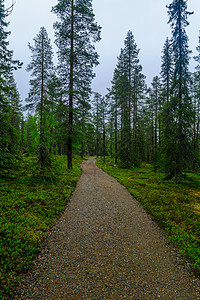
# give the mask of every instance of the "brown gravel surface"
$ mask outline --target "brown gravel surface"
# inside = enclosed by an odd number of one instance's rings
[[[168,245],[166,237],[124,187],[119,184],[116,180],[96,167],[94,158],[90,158],[82,164],[82,174],[70,203],[48,238],[40,255],[36,260],[30,272],[24,276],[15,299],[24,299],[28,300],[39,299],[89,299],[176,299],[200,299],[199,281],[188,273],[186,269],[175,261],[176,257],[172,252],[172,248]]]

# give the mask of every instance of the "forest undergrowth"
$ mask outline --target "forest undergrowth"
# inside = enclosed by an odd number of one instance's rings
[[[41,177],[39,169],[37,169],[37,156],[23,156],[16,168],[0,178],[0,258],[1,262],[0,271],[0,300],[11,299],[17,284],[20,280],[20,276],[27,271],[36,256],[40,251],[42,243],[45,239],[49,231],[64,210],[75,188],[81,173],[80,165],[82,161],[81,157],[73,160],[73,169],[67,170],[67,160],[66,156],[53,156],[51,169],[45,178]],[[168,236],[170,241],[177,247],[180,253],[190,260],[190,263],[198,275],[200,274],[200,174],[188,173],[184,174],[185,180],[184,184],[177,184],[171,181],[164,180],[165,174],[160,172],[155,173],[153,166],[144,163],[140,168],[124,169],[114,165],[114,160],[107,156],[105,164],[102,159],[97,159],[97,165],[115,178],[128,189],[135,199],[139,201],[157,223],[164,229]]]
[[[0,178],[0,275],[0,300],[10,299],[15,289],[16,285],[20,280],[20,274],[27,271],[36,256],[40,251],[42,243],[60,215],[64,210],[75,188],[81,173],[80,165],[83,159],[79,158],[74,158],[73,163],[73,169],[67,170],[67,156],[56,156],[52,157],[52,165],[45,178],[40,175],[40,171],[37,168],[37,157],[23,156],[19,162],[17,167],[5,175]]]
[[[101,158],[97,159],[97,165],[106,172],[116,178],[120,183],[126,187],[131,194],[144,208],[151,216],[154,221],[167,233],[169,240],[179,251],[188,262],[192,270],[199,276],[200,274],[200,173],[184,173],[184,183],[178,184],[172,181],[168,181],[164,180],[166,174],[159,172],[155,173],[152,165],[148,164],[143,164],[140,168],[124,169],[114,165],[114,159],[107,157],[105,162],[105,164]]]

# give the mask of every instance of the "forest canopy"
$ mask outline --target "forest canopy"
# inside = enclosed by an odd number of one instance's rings
[[[30,75],[30,90],[26,100],[26,104],[22,103],[14,78],[13,71],[20,67],[21,63],[13,59],[13,51],[9,49],[8,37],[10,33],[8,29],[7,17],[8,13],[3,0],[1,0],[1,43],[0,48],[1,54],[0,129],[0,169],[1,175],[12,167],[16,158],[22,154],[33,155],[38,155],[38,164],[43,175],[49,167],[52,155],[67,155],[69,170],[73,165],[73,157],[77,155],[110,156],[115,158],[115,162],[126,168],[140,166],[142,162],[148,162],[154,165],[155,173],[159,168],[166,173],[166,179],[172,179],[179,180],[185,170],[194,171],[199,169],[199,139],[200,65],[200,45],[196,44],[196,53],[192,58],[195,62],[195,72],[190,72],[189,67],[191,57],[186,30],[193,12],[188,11],[186,0],[174,0],[166,8],[171,35],[166,38],[161,55],[161,72],[154,77],[150,86],[147,86],[146,79],[139,57],[140,50],[135,39],[134,32],[130,29],[124,39],[124,47],[120,50],[110,87],[106,95],[102,95],[92,90],[91,85],[94,75],[94,68],[99,62],[99,56],[95,49],[95,43],[101,40],[101,27],[96,23],[91,0],[84,1],[72,0],[58,0],[56,5],[52,9],[52,13],[57,17],[57,21],[52,25],[55,33],[55,43],[57,47],[57,66],[54,62],[53,57],[52,43],[44,26],[40,28],[38,33],[29,44],[31,58],[26,68]]]

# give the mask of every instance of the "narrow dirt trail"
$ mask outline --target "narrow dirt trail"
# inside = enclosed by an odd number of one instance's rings
[[[15,298],[28,300],[39,299],[73,299],[80,300],[112,299],[116,300],[123,299],[200,299],[199,283],[176,263],[168,245],[165,236],[123,186],[119,184],[116,180],[96,167],[94,158],[90,158],[82,164],[82,174],[70,203],[49,237],[41,254],[33,266],[33,270],[26,275],[20,287],[20,294]]]

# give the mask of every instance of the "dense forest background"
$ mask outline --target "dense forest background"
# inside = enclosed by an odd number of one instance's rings
[[[116,61],[110,86],[105,96],[91,89],[94,76],[94,69],[99,63],[99,56],[95,48],[96,43],[101,40],[101,28],[95,21],[91,0],[58,0],[51,12],[58,18],[52,25],[55,31],[56,57],[46,28],[42,26],[29,44],[30,61],[25,67],[30,77],[29,92],[26,99],[21,100],[14,77],[24,63],[14,58],[13,51],[9,49],[9,31],[8,16],[12,15],[17,3],[6,9],[4,0],[0,0],[0,216],[0,300],[12,299],[18,284],[40,251],[43,243],[71,198],[81,174],[80,165],[87,156],[97,156],[97,165],[120,182],[143,207],[165,232],[173,244],[184,257],[188,259],[187,266],[199,276],[200,272],[200,147],[200,36],[196,38],[197,42],[195,54],[191,52],[188,45],[189,40],[186,31],[193,13],[188,11],[187,0],[173,0],[166,8],[171,35],[165,38],[162,52],[158,58],[161,62],[160,73],[152,77],[152,83],[148,85],[139,57],[140,50],[135,40],[134,32],[128,30]],[[194,72],[190,71],[190,61],[195,65]]]
[[[171,28],[171,36],[166,38],[161,57],[161,72],[153,77],[151,87],[147,86],[139,58],[139,50],[134,37],[134,33],[130,30],[125,37],[123,49],[119,50],[116,67],[113,73],[112,86],[104,96],[91,90],[91,82],[95,75],[92,70],[98,65],[98,55],[95,50],[94,44],[100,40],[100,26],[96,24],[92,7],[92,1],[59,0],[57,5],[52,8],[52,13],[56,14],[58,21],[54,24],[55,36],[55,42],[57,47],[58,65],[54,66],[52,45],[45,27],[41,28],[37,35],[29,45],[31,57],[30,62],[27,67],[27,71],[31,73],[30,90],[25,104],[21,102],[15,83],[13,71],[21,67],[21,62],[13,60],[13,52],[9,50],[7,17],[11,10],[5,10],[4,0],[0,0],[0,31],[1,35],[0,50],[1,59],[0,94],[0,174],[4,176],[14,166],[21,155],[38,155],[38,164],[43,175],[49,170],[52,155],[67,155],[69,170],[73,165],[73,159],[74,155],[110,156],[115,158],[115,164],[119,164],[124,168],[131,168],[135,166],[140,166],[142,162],[150,162],[154,167],[156,173],[159,168],[166,173],[166,179],[180,180],[184,171],[194,171],[199,169],[200,63],[200,36],[194,57],[189,48],[186,28],[189,24],[188,19],[192,13],[187,11],[187,0],[175,0],[167,7],[167,11]],[[192,74],[189,69],[189,60],[194,59],[197,66]]]

